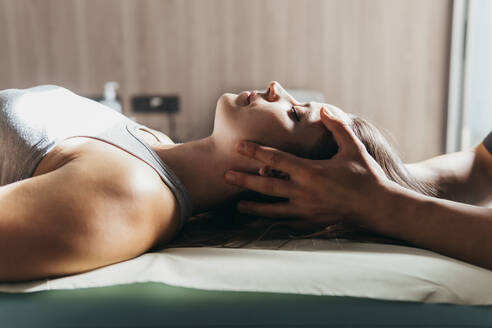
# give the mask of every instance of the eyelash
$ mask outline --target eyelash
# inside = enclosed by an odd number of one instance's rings
[[[296,121],[300,121],[299,117],[295,108],[294,105],[291,105],[291,109],[290,110]]]

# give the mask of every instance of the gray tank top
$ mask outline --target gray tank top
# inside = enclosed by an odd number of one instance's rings
[[[9,89],[0,91],[0,186],[31,177],[35,169],[44,156],[60,142],[65,139],[76,136],[85,136],[101,140],[124,150],[145,162],[153,168],[174,194],[178,202],[180,210],[181,228],[192,213],[192,203],[189,194],[184,186],[170,168],[166,166],[152,148],[137,136],[137,130],[146,127],[136,123],[110,108],[84,97],[79,96],[67,89],[53,85],[43,85],[27,89]]]

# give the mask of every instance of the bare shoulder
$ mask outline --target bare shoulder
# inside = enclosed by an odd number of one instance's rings
[[[60,166],[52,170],[41,167],[35,176],[0,188],[0,239],[7,252],[0,252],[0,280],[31,279],[77,273],[129,259],[144,253],[157,243],[173,236],[179,224],[177,205],[174,196],[152,168],[137,158],[111,145],[95,140],[82,142],[80,140],[59,150],[60,155],[50,158]]]
[[[178,224],[178,205],[173,193],[151,166],[123,150],[101,141],[89,139],[90,140],[75,140],[73,147],[70,151],[73,159],[69,164],[79,173],[77,179],[81,180],[74,187],[92,191],[98,197],[91,197],[90,201],[96,205],[99,210],[106,215],[110,214],[130,225],[140,229],[143,234],[147,234],[150,239],[161,239],[168,234],[172,235]]]

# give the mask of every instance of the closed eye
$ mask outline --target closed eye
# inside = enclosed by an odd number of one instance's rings
[[[293,116],[296,121],[300,121],[297,111],[294,105],[291,105],[291,107],[290,112],[292,116]]]

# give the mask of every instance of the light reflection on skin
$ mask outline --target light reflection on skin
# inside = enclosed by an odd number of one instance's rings
[[[307,150],[313,148],[317,141],[326,136],[328,132],[320,120],[320,111],[323,106],[331,113],[349,123],[351,119],[349,115],[338,108],[331,105],[315,102],[300,103],[295,99],[277,82],[273,81],[268,84],[266,91],[253,93],[249,99],[250,92],[246,91],[237,95],[229,93],[223,95],[218,99],[213,135],[220,138],[240,140],[238,139],[250,140],[296,154],[302,154]],[[294,106],[295,114],[291,111]]]

